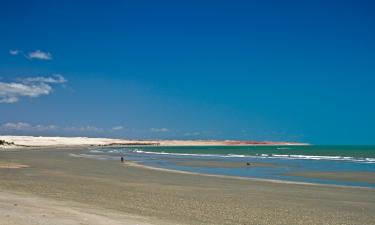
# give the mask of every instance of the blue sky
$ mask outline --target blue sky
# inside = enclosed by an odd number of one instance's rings
[[[0,2],[0,134],[73,135],[142,138],[220,139],[233,139],[303,141],[318,144],[375,144],[375,12],[375,4],[370,1],[143,1],[9,1]]]

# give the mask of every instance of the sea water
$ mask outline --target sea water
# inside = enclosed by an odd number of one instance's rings
[[[193,146],[170,147],[160,146],[130,147],[93,149],[89,152],[94,155],[112,155],[111,158],[116,159],[120,155],[129,160],[133,160],[141,164],[155,167],[199,173],[234,176],[297,182],[304,182],[324,184],[358,186],[375,188],[375,184],[363,182],[328,179],[309,178],[300,176],[293,176],[292,173],[315,172],[341,172],[360,173],[375,174],[375,146],[316,146],[313,145],[309,146]],[[196,166],[187,166],[181,163],[182,161],[213,161],[219,163],[241,163],[245,166],[232,168],[224,167],[211,167],[202,165]],[[263,166],[246,166],[248,163],[261,163]]]

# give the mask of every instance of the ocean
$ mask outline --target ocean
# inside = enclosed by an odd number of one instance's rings
[[[298,182],[336,185],[355,186],[375,188],[375,146],[325,146],[312,145],[308,146],[199,146],[165,147],[159,146],[107,148],[91,149],[90,154],[95,157],[103,159],[112,159],[117,160],[119,156],[124,156],[126,160],[132,160],[144,165],[168,169],[210,174],[243,177]]]

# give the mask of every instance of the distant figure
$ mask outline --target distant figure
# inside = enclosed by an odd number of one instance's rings
[[[248,166],[252,165],[248,162],[245,164]]]
[[[123,164],[124,160],[124,157],[121,156],[121,161]]]

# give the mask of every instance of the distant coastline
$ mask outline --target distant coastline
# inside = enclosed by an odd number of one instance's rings
[[[309,145],[308,143],[288,142],[259,141],[221,140],[141,140],[123,139],[101,138],[77,137],[58,137],[14,136],[5,135],[0,137],[2,141],[0,148],[4,149],[11,148],[43,147],[88,147],[92,146],[97,147],[104,146],[102,147],[111,146],[266,146],[275,145],[279,146],[304,145]]]

